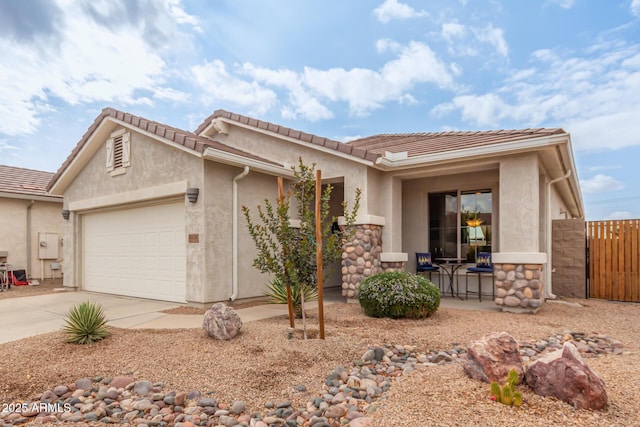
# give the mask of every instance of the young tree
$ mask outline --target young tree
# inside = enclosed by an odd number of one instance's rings
[[[317,266],[316,254],[315,181],[314,173],[315,165],[307,166],[299,159],[298,168],[293,168],[295,179],[283,200],[274,204],[265,198],[264,205],[257,208],[259,221],[253,222],[250,209],[243,205],[242,209],[248,225],[249,233],[256,245],[258,253],[252,265],[262,272],[273,274],[275,280],[290,286],[304,294],[304,286],[317,286],[316,270]],[[332,227],[337,218],[330,218],[330,198],[333,188],[329,183],[322,193],[320,215],[323,248],[322,257],[323,267],[341,259],[344,235],[333,231]],[[353,210],[349,210],[346,201],[342,203],[345,222],[345,232],[349,232],[359,209],[361,191],[357,188]],[[294,203],[296,219],[300,220],[300,228],[290,227],[292,198]]]

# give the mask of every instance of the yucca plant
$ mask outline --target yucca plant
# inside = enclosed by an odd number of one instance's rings
[[[70,343],[83,344],[89,344],[107,337],[110,334],[106,327],[106,319],[101,304],[85,301],[72,307],[67,314],[66,323],[63,330],[67,336],[66,341]]]
[[[267,291],[263,294],[268,297],[268,303],[275,304],[288,304],[287,297],[286,287],[282,281],[278,279],[273,279],[267,286]],[[302,302],[300,286],[291,286],[291,290],[292,302],[296,319],[302,317]],[[313,286],[308,285],[303,287],[304,291],[304,303],[317,300],[318,296],[318,290]]]

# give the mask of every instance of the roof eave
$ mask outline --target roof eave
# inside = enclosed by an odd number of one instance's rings
[[[258,132],[272,137],[290,142],[335,156],[368,166],[372,166],[376,163],[379,156],[365,150],[344,145],[344,149],[349,151],[341,151],[338,144],[338,148],[331,148],[298,139],[265,129],[236,121],[223,117],[215,117],[212,121],[214,120]],[[213,125],[209,125],[198,134],[201,135],[214,127]],[[355,150],[363,154],[363,157],[351,153]]]
[[[24,200],[29,200],[49,202],[57,202],[62,203],[64,199],[60,196],[56,195],[39,195],[23,193],[5,192],[0,192],[0,198],[8,198]]]
[[[204,151],[202,158],[233,166],[240,167],[248,166],[251,170],[275,176],[280,176],[288,178],[293,178],[294,174],[293,170],[285,165],[281,165],[273,164],[231,153],[211,147],[207,147]]]
[[[571,214],[576,217],[584,219],[584,206],[578,179],[569,133],[563,133],[549,136],[501,143],[485,146],[412,157],[399,160],[391,160],[385,157],[381,157],[379,162],[376,162],[376,168],[385,171],[392,171],[416,168],[432,165],[449,163],[472,159],[477,159],[500,155],[506,155],[529,151],[533,151],[547,147],[556,146],[561,146],[567,158],[568,166],[572,172],[568,179],[569,197],[573,199],[577,210]]]
[[[436,153],[418,156],[413,156],[406,159],[392,160],[382,156],[376,164],[378,169],[387,171],[421,167],[427,165],[454,162],[471,158],[479,158],[500,155],[511,154],[519,152],[528,151],[559,144],[566,141],[569,137],[569,134],[566,133],[550,136],[498,143],[490,145]]]
[[[571,174],[569,178],[569,186],[577,208],[577,215],[573,215],[579,218],[585,218],[584,203],[579,182],[579,178],[577,174],[577,170],[574,159],[571,139],[570,134],[567,134],[566,143],[564,146],[564,153],[567,157]]]

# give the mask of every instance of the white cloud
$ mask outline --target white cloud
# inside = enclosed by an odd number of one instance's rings
[[[489,25],[483,28],[478,28],[474,29],[475,36],[481,41],[487,43],[493,46],[498,53],[503,56],[508,56],[508,47],[506,42],[504,38],[504,31],[500,28],[495,28],[491,23]]]
[[[432,113],[440,117],[455,110],[460,110],[463,120],[474,123],[479,126],[485,127],[490,126],[497,126],[501,119],[505,118],[505,112],[509,110],[508,106],[505,103],[500,97],[494,94],[479,95],[481,96],[471,95],[456,96],[451,102],[438,105],[432,109]]]
[[[164,3],[150,1],[133,3],[117,1],[87,3],[76,0],[60,0],[49,4],[44,20],[55,19],[56,25],[47,29],[48,33],[31,36],[28,32],[41,25],[25,25],[19,29],[22,39],[12,36],[0,37],[0,49],[3,53],[0,67],[0,134],[13,135],[34,133],[39,126],[42,114],[53,109],[59,99],[71,105],[86,104],[96,102],[125,105],[152,104],[150,97],[155,93],[159,98],[170,93],[165,86],[167,71],[164,46],[179,44],[184,40],[176,25],[181,22],[196,23],[185,13],[178,17],[183,11],[179,0],[168,0]],[[17,8],[13,19],[20,23],[25,18]],[[139,15],[125,13],[131,9],[146,12]]]
[[[580,180],[580,184],[582,189],[584,193],[598,193],[615,191],[622,190],[624,187],[623,183],[608,175],[599,174],[590,179],[584,180]]]
[[[271,69],[247,63],[230,71],[220,59],[191,68],[196,82],[202,89],[208,102],[220,100],[253,109],[254,112],[263,114],[268,110],[277,106],[283,117],[290,119],[324,120],[335,116],[329,107],[331,103],[347,103],[351,115],[365,116],[389,102],[414,105],[418,100],[409,92],[420,84],[433,84],[442,89],[450,89],[454,86],[452,75],[461,71],[456,65],[445,65],[425,43],[412,42],[404,46],[390,40],[379,40],[378,45],[380,51],[391,49],[398,55],[383,65],[379,70],[360,68],[345,69],[341,68],[321,69],[306,67],[300,72],[287,69]]]
[[[408,46],[402,48],[397,59],[388,62],[378,71],[368,69],[356,68],[348,70],[337,68],[322,70],[306,67],[304,73],[304,83],[317,95],[328,99],[333,102],[343,101],[348,103],[351,113],[359,116],[366,115],[371,111],[380,108],[384,102],[406,100],[407,92],[417,84],[424,83],[432,83],[441,88],[450,88],[453,83],[452,77],[446,66],[427,45],[417,42],[410,42]]]
[[[379,53],[393,52],[397,52],[401,49],[401,45],[397,42],[390,39],[380,39],[376,41],[376,51]]]
[[[376,8],[373,12],[380,22],[386,23],[393,19],[405,19],[419,17],[428,15],[425,11],[417,11],[412,7],[404,3],[400,3],[396,0],[385,0],[385,2]]]
[[[504,80],[504,84],[493,91],[480,94],[464,94],[432,109],[433,113],[441,117],[447,114],[458,112],[466,122],[483,126],[487,125],[505,127],[503,122],[516,122],[520,126],[559,126],[570,132],[575,150],[596,150],[621,148],[640,144],[640,122],[637,118],[640,110],[640,98],[628,94],[640,93],[640,64],[636,63],[640,54],[640,45],[619,43],[614,49],[611,44],[592,47],[583,56],[573,55],[554,50],[539,50],[531,53],[531,65],[524,69],[515,70]]]
[[[631,212],[627,211],[614,211],[607,215],[606,219],[611,220],[620,220],[633,218],[636,217],[632,215]]]
[[[10,144],[5,140],[4,139],[0,139],[0,153],[6,154],[6,152],[11,151],[18,150],[18,147],[15,146]]]
[[[303,118],[311,121],[315,121],[333,118],[333,113],[315,97],[306,90],[300,77],[296,72],[289,70],[273,70],[261,67],[257,67],[249,63],[245,63],[242,68],[242,72],[250,76],[259,82],[270,86],[274,86],[286,89],[288,92],[288,105],[281,107],[281,114],[284,118],[291,119],[296,119]]]
[[[451,70],[455,76],[459,76],[462,74],[463,70],[460,66],[455,63],[450,63],[449,65]]]
[[[502,56],[507,56],[509,51],[508,46],[504,37],[504,32],[501,28],[497,28],[490,24],[484,27],[465,26],[456,21],[442,23],[440,35],[447,42],[448,46],[448,50],[450,54],[460,56],[477,56],[482,48],[482,44],[489,45]]]
[[[466,33],[466,27],[458,22],[450,22],[446,23],[443,23],[441,33],[442,37],[449,43],[453,42],[464,37]]]
[[[170,100],[176,102],[186,102],[192,97],[188,93],[173,89],[174,88],[160,87],[153,90],[153,98],[163,100]]]
[[[554,4],[564,9],[568,9],[572,8],[575,4],[576,0],[547,0],[547,4]]]
[[[277,96],[275,92],[262,86],[256,82],[247,82],[235,76],[228,72],[224,63],[218,59],[210,62],[206,62],[202,65],[192,66],[191,71],[196,83],[201,87],[204,93],[203,100],[209,105],[221,102],[228,102],[244,108],[250,108],[250,114],[263,115],[277,103]]]
[[[187,13],[183,8],[181,4],[181,0],[165,0],[165,2],[171,15],[175,18],[176,22],[180,24],[187,24],[191,25],[194,30],[200,33],[204,32],[203,28],[200,26],[200,22],[198,18],[194,16]]]
[[[631,13],[636,16],[640,16],[640,0],[632,0],[630,5]]]
[[[349,142],[363,138],[363,136],[358,134],[359,135],[347,136],[337,137],[333,138],[341,142],[345,143]]]

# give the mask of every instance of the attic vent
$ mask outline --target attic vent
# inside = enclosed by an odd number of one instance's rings
[[[125,168],[130,166],[130,133],[126,133],[118,132],[120,133],[113,134],[111,138],[107,140],[106,149],[107,153],[106,164],[107,171],[110,172],[119,169]]]
[[[123,146],[122,135],[121,135],[113,139],[113,168],[115,169],[123,167]]]

